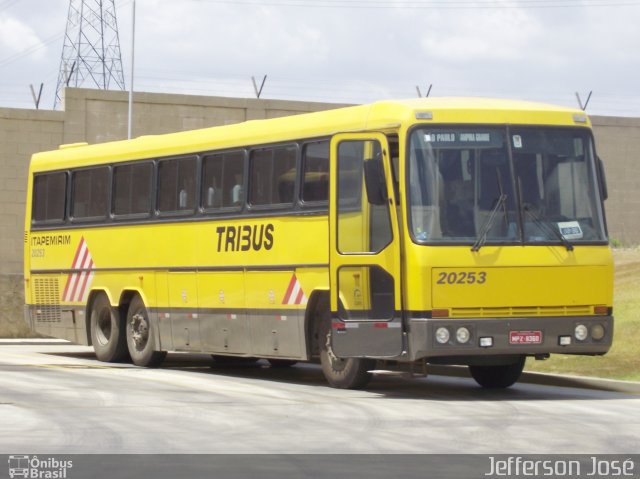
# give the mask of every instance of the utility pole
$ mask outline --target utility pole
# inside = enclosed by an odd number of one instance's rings
[[[38,94],[36,96],[35,90],[32,83],[31,85],[30,83],[30,88],[36,109],[39,109],[39,105],[41,98],[44,84],[42,83],[41,82]]]
[[[430,84],[427,91],[426,95],[424,95],[425,98],[429,96],[432,89],[433,84]],[[419,98],[421,98],[423,97],[420,89],[419,86],[416,86],[416,90]]]
[[[103,90],[112,89],[126,90],[125,86],[116,16],[115,0],[69,0],[69,8],[54,104],[54,110],[62,103],[65,86],[94,88]]]
[[[131,51],[130,83],[128,103],[128,139],[132,138],[133,110],[133,99],[134,77],[134,64],[135,42],[135,21],[136,7],[135,0],[132,0],[132,28]]]
[[[260,88],[257,87],[257,84],[254,76],[251,77],[255,93],[257,98],[259,99],[264,87],[267,77],[267,75],[264,75]]]
[[[578,92],[575,93],[578,103],[580,107],[583,111],[586,111],[587,107],[593,92],[591,91],[590,91],[584,104],[583,104],[580,96]]]

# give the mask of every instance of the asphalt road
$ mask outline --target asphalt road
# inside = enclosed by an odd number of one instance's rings
[[[519,383],[505,391],[489,391],[479,388],[470,378],[433,375],[419,379],[376,377],[365,391],[334,390],[326,385],[318,365],[299,365],[286,369],[276,369],[260,363],[257,367],[235,367],[215,365],[208,356],[170,355],[162,368],[156,370],[97,362],[90,348],[60,344],[20,345],[0,343],[0,454],[153,453],[451,453],[514,454],[637,453],[640,449],[640,394],[606,390],[610,387],[571,387],[571,380],[554,386]]]

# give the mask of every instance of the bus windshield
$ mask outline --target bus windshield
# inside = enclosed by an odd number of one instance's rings
[[[577,128],[471,126],[467,127],[417,128],[412,131],[409,141],[409,162],[408,169],[410,217],[412,236],[417,243],[474,244],[474,248],[485,243],[504,244],[564,244],[569,249],[573,243],[602,242],[606,241],[591,135],[588,130]]]

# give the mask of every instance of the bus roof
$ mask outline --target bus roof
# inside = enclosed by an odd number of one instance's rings
[[[432,124],[451,123],[570,125],[589,126],[589,120],[582,110],[530,102],[500,99],[478,98],[421,98],[418,99],[383,101],[370,104],[262,120],[252,120],[240,123],[182,132],[138,137],[133,139],[90,145],[83,143],[62,146],[57,150],[34,154],[30,167],[34,171],[43,171],[94,164],[149,158],[154,158],[217,150],[330,136],[335,133],[374,130],[384,131],[418,123]]]

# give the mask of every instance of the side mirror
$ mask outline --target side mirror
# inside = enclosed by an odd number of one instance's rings
[[[383,163],[381,157],[375,157],[375,158],[365,161],[364,166],[365,185],[369,203],[373,205],[385,205],[388,200],[384,169]]]
[[[606,178],[605,174],[603,161],[597,156],[597,167],[598,181],[602,198],[604,200],[608,200],[608,192]]]

